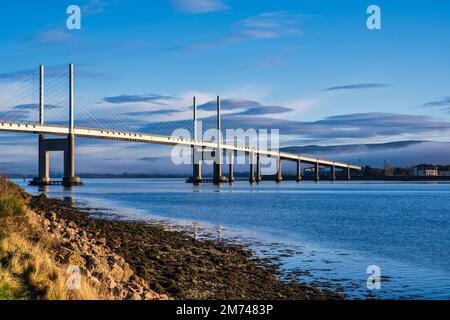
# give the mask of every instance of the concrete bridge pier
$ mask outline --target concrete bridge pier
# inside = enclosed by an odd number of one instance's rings
[[[45,139],[45,135],[39,135],[39,177],[33,179],[33,181],[29,184],[43,186],[53,184],[49,175],[49,156],[50,152],[64,152],[64,176],[62,181],[57,183],[66,186],[79,186],[84,184],[79,177],[75,176],[75,155],[74,151],[75,139],[73,135],[69,135],[67,138],[57,139]]]
[[[277,183],[281,183],[283,181],[282,168],[282,160],[280,156],[278,159],[278,169],[276,177],[276,181]]]
[[[227,182],[227,178],[223,176],[222,157],[222,150],[218,151],[216,151],[216,155],[215,160],[213,167],[213,182],[217,184],[223,183]]]
[[[330,173],[331,177],[331,181],[333,181],[333,182],[337,180],[336,175],[336,167],[334,164],[331,168]]]
[[[38,160],[39,172],[38,177],[33,179],[33,182],[40,185],[46,185],[50,184],[49,160],[49,154],[45,148],[45,135],[40,133],[38,142],[39,146],[39,151]]]
[[[256,172],[256,176],[255,178],[257,183],[260,183],[262,181],[261,170],[261,159],[260,154],[257,155]]]
[[[234,151],[231,151],[228,153],[229,157],[229,179],[228,177],[229,183],[233,183],[235,182],[234,171]]]
[[[202,159],[203,159],[202,155],[202,151],[197,149],[198,148],[193,147],[193,174],[191,179],[190,179],[192,183],[196,184],[200,184],[203,180],[202,179]]]
[[[320,166],[318,161],[315,165],[315,181],[318,182],[320,181]]]
[[[347,167],[347,180],[349,180],[350,182],[351,178],[351,168],[349,167]]]
[[[202,181],[202,161],[198,161],[198,162],[193,164],[193,173],[192,182],[195,184],[200,184]]]
[[[254,162],[255,158],[254,153],[250,153],[249,155],[250,169],[249,182],[252,184],[256,182],[255,173],[255,164]]]
[[[297,163],[297,171],[296,180],[299,184],[302,180],[301,169],[301,160],[298,160]]]
[[[63,186],[78,186],[82,184],[80,177],[75,176],[75,138],[73,134],[72,134],[67,137],[66,142],[66,148],[64,154],[64,169]]]

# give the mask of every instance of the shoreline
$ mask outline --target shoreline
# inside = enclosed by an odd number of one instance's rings
[[[278,266],[255,257],[250,250],[239,245],[209,240],[196,240],[184,231],[168,231],[163,225],[151,224],[140,221],[122,221],[102,219],[97,212],[73,207],[69,201],[48,198],[41,195],[31,197],[30,208],[37,212],[54,212],[57,217],[76,224],[80,228],[89,233],[93,233],[106,240],[104,244],[130,264],[136,274],[149,283],[149,287],[157,293],[166,295],[175,299],[216,300],[220,299],[229,300],[252,299],[287,299],[304,300],[343,299],[344,295],[338,294],[327,288],[319,288],[304,284],[283,281],[278,279],[279,273]]]

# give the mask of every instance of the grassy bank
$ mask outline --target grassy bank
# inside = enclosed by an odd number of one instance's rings
[[[101,295],[84,282],[82,290],[69,292],[66,283],[68,279],[66,271],[63,267],[54,261],[51,254],[51,248],[54,242],[39,226],[34,216],[26,206],[31,197],[23,192],[20,188],[4,179],[0,179],[0,300],[20,300],[39,299],[54,300],[77,299],[94,299],[101,298]]]

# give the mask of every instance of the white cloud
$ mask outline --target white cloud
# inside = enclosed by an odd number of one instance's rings
[[[303,31],[299,27],[303,16],[298,14],[293,14],[283,11],[278,11],[274,12],[267,12],[239,21],[234,24],[234,30],[228,33],[206,41],[192,43],[175,47],[172,49],[205,49],[242,43],[252,40],[257,40],[272,39],[284,37],[295,37],[303,35]]]

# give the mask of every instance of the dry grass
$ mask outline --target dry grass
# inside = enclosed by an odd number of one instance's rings
[[[81,290],[69,290],[67,284],[68,276],[66,268],[55,262],[51,254],[52,239],[41,227],[35,214],[27,209],[23,202],[21,190],[0,178],[0,300],[15,300],[32,299],[55,300],[92,300],[103,299],[104,295],[90,285],[84,276],[81,277]]]

